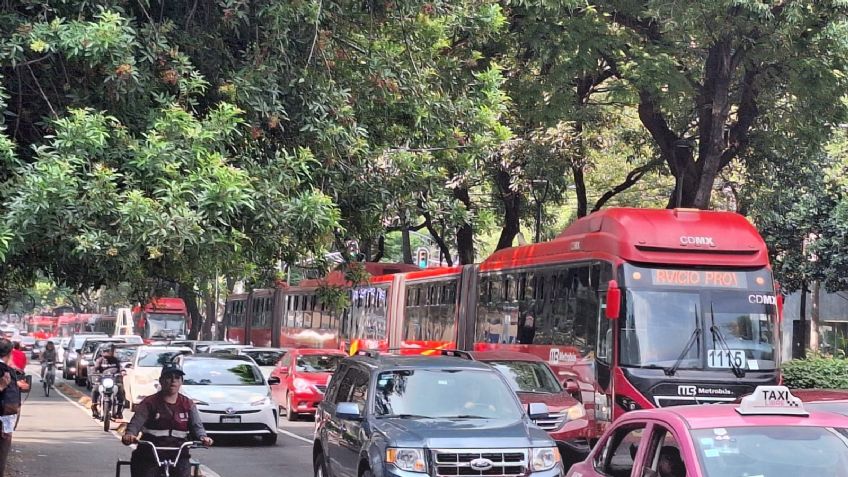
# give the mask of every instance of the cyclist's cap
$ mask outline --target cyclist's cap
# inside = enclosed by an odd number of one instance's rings
[[[184,376],[185,374],[180,367],[176,364],[172,363],[168,363],[163,366],[160,375],[160,379],[167,376],[171,376],[175,375]]]

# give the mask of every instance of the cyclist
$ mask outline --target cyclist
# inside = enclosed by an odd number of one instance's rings
[[[41,380],[43,381],[46,375],[47,363],[51,362],[55,363],[57,359],[57,354],[55,346],[52,341],[48,341],[44,350],[40,354],[39,358],[41,365]]]
[[[178,447],[192,438],[199,440],[206,446],[212,446],[213,440],[207,436],[195,403],[189,398],[179,393],[183,380],[184,373],[176,364],[170,363],[163,366],[159,379],[160,389],[157,393],[147,397],[139,404],[121,440],[126,446],[139,441],[139,432],[143,440],[152,442],[156,447]],[[159,463],[155,461],[151,448],[147,446],[138,446],[131,458],[131,477],[153,477],[159,475]],[[189,477],[190,473],[189,453],[183,452],[171,475],[178,477]],[[160,459],[176,459],[176,451],[164,451],[159,453]]]

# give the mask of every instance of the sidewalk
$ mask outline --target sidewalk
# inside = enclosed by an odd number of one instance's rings
[[[116,460],[129,458],[131,450],[120,443],[112,432],[104,432],[101,423],[92,419],[84,408],[55,390],[51,391],[50,397],[45,397],[36,374],[32,392],[24,404],[18,429],[14,433],[6,477],[40,477],[56,475],[85,477],[90,476],[113,476]],[[130,476],[127,468],[121,475]],[[113,430],[118,426],[112,425]]]

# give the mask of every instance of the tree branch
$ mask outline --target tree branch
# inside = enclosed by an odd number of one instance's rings
[[[661,165],[664,160],[661,156],[654,159],[648,163],[638,167],[629,172],[624,181],[606,192],[597,200],[591,212],[595,212],[599,210],[611,199],[618,194],[628,189],[634,185],[648,172]]]

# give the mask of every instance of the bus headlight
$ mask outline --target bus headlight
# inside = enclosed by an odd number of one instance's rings
[[[531,458],[530,465],[533,472],[545,471],[553,468],[562,461],[561,460],[559,450],[555,447],[551,447],[549,448],[534,448],[530,449],[531,453]]]

